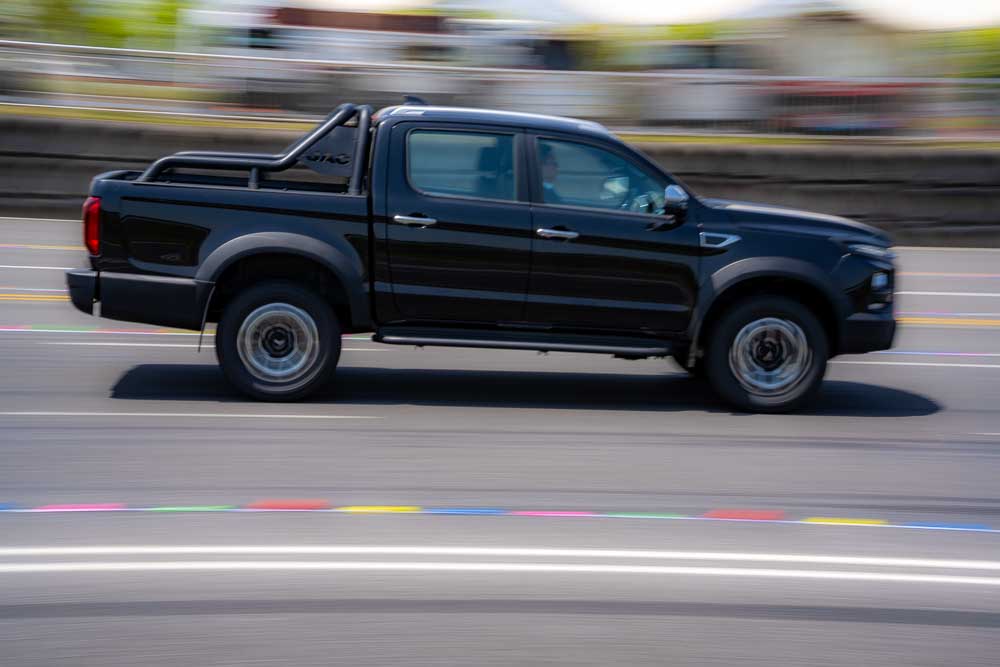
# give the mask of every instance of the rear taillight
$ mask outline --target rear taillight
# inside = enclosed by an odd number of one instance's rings
[[[100,254],[100,197],[89,197],[85,202],[83,206],[84,242],[87,249],[90,254],[95,256]]]

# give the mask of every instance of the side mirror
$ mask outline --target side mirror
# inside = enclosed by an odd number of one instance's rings
[[[686,191],[679,185],[673,184],[666,187],[664,193],[664,206],[666,210],[683,210],[687,208],[690,197]]]

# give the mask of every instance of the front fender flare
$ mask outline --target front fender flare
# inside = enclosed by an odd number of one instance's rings
[[[831,276],[812,263],[790,257],[752,257],[736,261],[721,268],[704,279],[700,287],[696,316],[692,318],[688,334],[692,343],[686,363],[692,364],[698,347],[702,326],[713,305],[729,290],[749,280],[764,278],[795,280],[809,285],[824,294],[833,307],[838,329],[850,311],[850,304],[846,295],[838,289]]]

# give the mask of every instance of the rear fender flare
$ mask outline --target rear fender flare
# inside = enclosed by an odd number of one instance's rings
[[[361,258],[346,242],[334,243],[298,234],[282,232],[261,232],[238,237],[219,246],[202,262],[195,278],[214,284],[228,267],[241,259],[262,254],[286,254],[299,255],[317,262],[331,271],[341,284],[347,297],[352,319],[351,326],[355,328],[369,326],[371,317],[367,291],[367,272]],[[206,315],[210,300],[206,298],[202,308]]]

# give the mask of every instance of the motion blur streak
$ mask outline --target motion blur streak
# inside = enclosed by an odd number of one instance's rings
[[[881,566],[896,567],[964,569],[1000,569],[1000,561],[955,560],[754,553],[592,549],[393,546],[322,546],[292,545],[282,546],[229,545],[225,546],[134,546],[40,547],[0,548],[0,557],[113,555],[117,556],[238,554],[245,555],[323,554],[380,555],[436,555],[461,556],[601,558],[684,560],[712,560]]]
[[[350,562],[280,561],[159,561],[155,562],[107,562],[15,564],[0,564],[0,574],[188,571],[387,571],[416,572],[468,572],[497,573],[674,575],[693,576],[777,578],[903,583],[1000,586],[1000,578],[938,575],[881,573],[873,572],[693,567],[500,563],[424,562]]]

